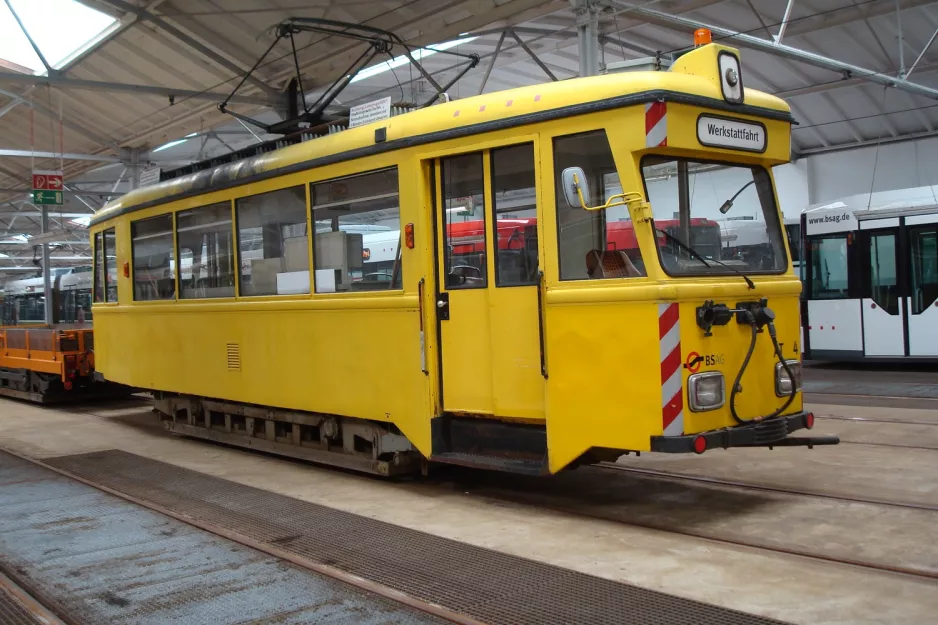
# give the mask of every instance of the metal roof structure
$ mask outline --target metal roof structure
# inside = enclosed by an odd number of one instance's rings
[[[794,157],[938,135],[938,48],[931,48],[938,30],[938,2],[917,0],[289,0],[82,0],[85,4],[118,18],[117,24],[103,38],[50,75],[37,76],[0,63],[0,281],[32,268],[42,212],[27,199],[31,169],[57,169],[62,151],[67,189],[65,206],[50,212],[51,230],[63,234],[53,241],[52,266],[88,262],[87,233],[73,219],[93,214],[110,197],[128,190],[146,163],[169,169],[274,138],[216,109],[273,42],[273,26],[290,17],[318,17],[377,26],[392,31],[413,47],[449,42],[455,52],[477,54],[481,62],[447,92],[453,98],[576,76],[593,62],[597,71],[618,62],[667,55],[687,48],[695,26],[711,26],[715,39],[740,48],[746,84],[787,99],[799,124],[792,132]],[[343,107],[390,96],[395,103],[420,102],[456,73],[452,56],[425,53],[421,59],[429,78],[407,63],[394,63],[394,71],[371,71],[341,93],[337,103]],[[228,107],[240,113],[276,122],[283,108],[285,84],[297,74],[289,48],[279,47],[243,84]],[[297,39],[297,59],[306,92],[314,93],[339,77],[363,46],[347,40],[308,34]],[[600,45],[584,50],[579,46],[592,35]]]

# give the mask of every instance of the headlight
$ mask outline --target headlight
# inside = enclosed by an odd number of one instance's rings
[[[707,372],[691,375],[688,379],[688,397],[691,410],[696,412],[712,410],[722,407],[725,401],[724,378],[721,372]]]
[[[794,377],[794,381],[790,378],[788,373],[781,362],[777,363],[775,367],[776,393],[778,397],[785,397],[791,394],[793,382],[796,391],[800,391],[802,387],[802,373],[801,362],[797,360],[788,360],[786,362]]]

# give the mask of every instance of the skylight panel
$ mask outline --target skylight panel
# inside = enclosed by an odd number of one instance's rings
[[[10,0],[13,8],[43,55],[53,68],[59,68],[76,55],[98,42],[120,24],[115,18],[95,10],[75,0]],[[0,3],[0,59],[28,68],[35,74],[45,74],[45,68],[5,3]]]

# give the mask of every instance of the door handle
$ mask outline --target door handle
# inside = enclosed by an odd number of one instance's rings
[[[439,313],[439,319],[442,321],[450,319],[449,298],[449,293],[444,292],[439,294],[436,303]]]

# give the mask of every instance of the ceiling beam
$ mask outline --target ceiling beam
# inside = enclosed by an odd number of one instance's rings
[[[42,211],[17,211],[15,212],[0,212],[0,216],[32,217],[42,217]],[[74,212],[62,212],[50,210],[49,213],[51,215],[60,216],[64,218],[73,218],[93,216],[95,213],[87,212],[80,213]]]
[[[817,31],[835,27],[888,14],[894,14],[897,6],[895,0],[881,0],[877,2],[869,2],[853,6],[845,6],[834,11],[830,11],[810,17],[800,18],[789,23],[785,33],[787,38],[794,37]],[[919,7],[933,4],[935,0],[902,0],[901,9],[905,11]]]
[[[59,75],[49,76],[20,74],[11,72],[0,72],[0,82],[33,85],[49,85],[65,89],[78,89],[117,92],[127,92],[168,97],[178,97],[193,100],[209,100],[215,102],[219,102],[228,98],[228,94],[209,91],[200,91],[153,85],[146,85],[89,80],[67,77]],[[268,104],[268,98],[257,96],[236,95],[230,98],[231,101],[249,104],[264,105]]]
[[[66,153],[62,154],[50,152],[0,148],[0,157],[42,158],[56,159],[61,158],[67,160],[85,160],[105,162],[121,162],[120,158],[115,156],[105,155],[82,154]]]
[[[716,37],[742,46],[840,73],[846,77],[859,77],[866,81],[900,89],[933,99],[938,100],[938,90],[926,86],[803,50],[782,44],[776,44],[767,40],[719,26],[704,23],[698,20],[670,14],[648,8],[643,5],[632,5],[620,0],[609,0],[617,6],[629,8],[652,24],[679,31],[691,32],[699,28],[708,28]]]
[[[232,72],[237,76],[245,75],[246,69],[240,66],[195,38],[185,33],[161,17],[124,0],[99,0],[104,3],[125,12],[137,15],[139,19],[147,21],[176,39],[188,47],[192,48],[208,59]],[[279,91],[252,75],[248,75],[247,81],[259,88],[269,96],[280,96]]]

